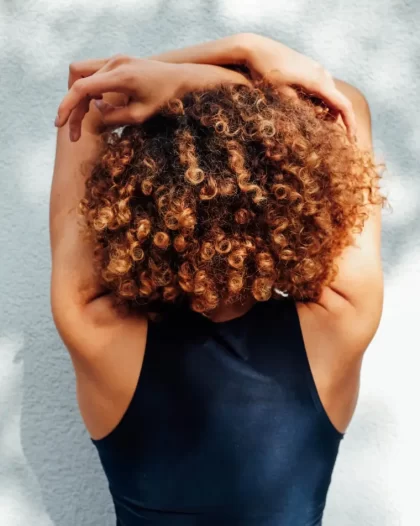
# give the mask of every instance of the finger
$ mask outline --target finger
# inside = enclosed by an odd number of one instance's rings
[[[75,62],[71,63],[69,68],[69,72],[68,89],[70,89],[76,80],[92,75],[97,72],[105,66],[109,60],[107,57],[103,59],[93,59]]]
[[[86,78],[80,79],[74,83],[62,101],[59,106],[55,124],[59,127],[63,126],[67,121],[71,113],[76,107],[85,97],[96,98],[96,96],[112,91],[122,93],[130,94],[130,91],[119,75],[114,70],[106,73],[98,73]]]
[[[103,122],[106,126],[121,126],[129,124],[139,124],[148,118],[150,112],[140,104],[134,104],[132,103],[126,106],[115,106],[103,101],[94,101],[95,105],[101,113]]]
[[[69,69],[69,83],[68,88],[70,89],[73,84],[76,80],[90,76],[100,71],[105,72],[126,63],[130,60],[129,56],[122,54],[118,54],[108,58],[92,59],[71,63]]]
[[[69,120],[69,127],[70,141],[74,142],[78,141],[81,135],[82,121],[88,111],[89,111],[90,99],[89,97],[85,97],[77,106],[71,113]]]
[[[352,140],[356,136],[357,132],[357,128],[356,119],[352,103],[350,101],[347,97],[336,88],[331,94],[330,101],[334,106],[340,113],[347,130],[349,136]]]
[[[352,104],[348,98],[341,92],[337,89],[333,83],[331,89],[312,89],[312,92],[318,96],[331,108],[338,111],[341,115],[349,136],[352,140],[356,135],[357,131],[356,120]]]

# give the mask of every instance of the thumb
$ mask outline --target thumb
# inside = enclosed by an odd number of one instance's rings
[[[115,106],[102,100],[95,100],[94,103],[96,107],[101,113],[103,123],[107,126],[122,126],[128,124],[137,124],[143,122],[146,117],[145,113],[140,106],[131,104],[124,106]]]

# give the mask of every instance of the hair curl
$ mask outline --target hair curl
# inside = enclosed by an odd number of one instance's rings
[[[223,86],[207,91],[190,93],[181,100],[172,100],[144,124],[124,127],[122,131],[104,134],[103,149],[86,182],[86,192],[80,207],[94,240],[103,282],[123,303],[134,306],[188,299],[193,310],[207,314],[216,308],[220,301],[239,301],[251,295],[258,301],[268,300],[276,288],[301,301],[318,299],[322,287],[333,281],[337,271],[334,261],[346,246],[352,243],[353,233],[361,230],[367,217],[367,204],[381,199],[377,190],[378,174],[370,154],[360,151],[347,140],[344,130],[330,118],[326,109],[303,97],[293,100],[280,95],[268,83],[257,86]]]

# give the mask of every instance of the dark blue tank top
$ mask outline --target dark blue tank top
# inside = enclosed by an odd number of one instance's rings
[[[243,316],[227,322],[216,323],[188,310],[180,309],[159,323],[150,323],[144,360],[138,384],[130,405],[117,427],[102,440],[92,440],[98,450],[114,502],[118,526],[319,526],[342,434],[335,429],[320,402],[305,350],[295,303],[287,299],[259,303]]]

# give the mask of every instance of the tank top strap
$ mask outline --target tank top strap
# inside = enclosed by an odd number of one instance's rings
[[[282,342],[282,353],[281,364],[284,368],[288,363],[287,370],[287,374],[293,376],[295,384],[303,395],[305,391],[309,393],[314,407],[326,431],[331,434],[334,439],[342,439],[345,434],[337,430],[328,415],[322,403],[311,367],[304,339],[296,302],[288,298],[284,300],[273,300],[268,302],[266,315],[270,320],[271,325],[275,327],[276,319],[281,319],[281,333],[279,336]],[[279,367],[280,363],[276,364],[272,364],[274,368]],[[271,362],[274,358],[270,356]]]

